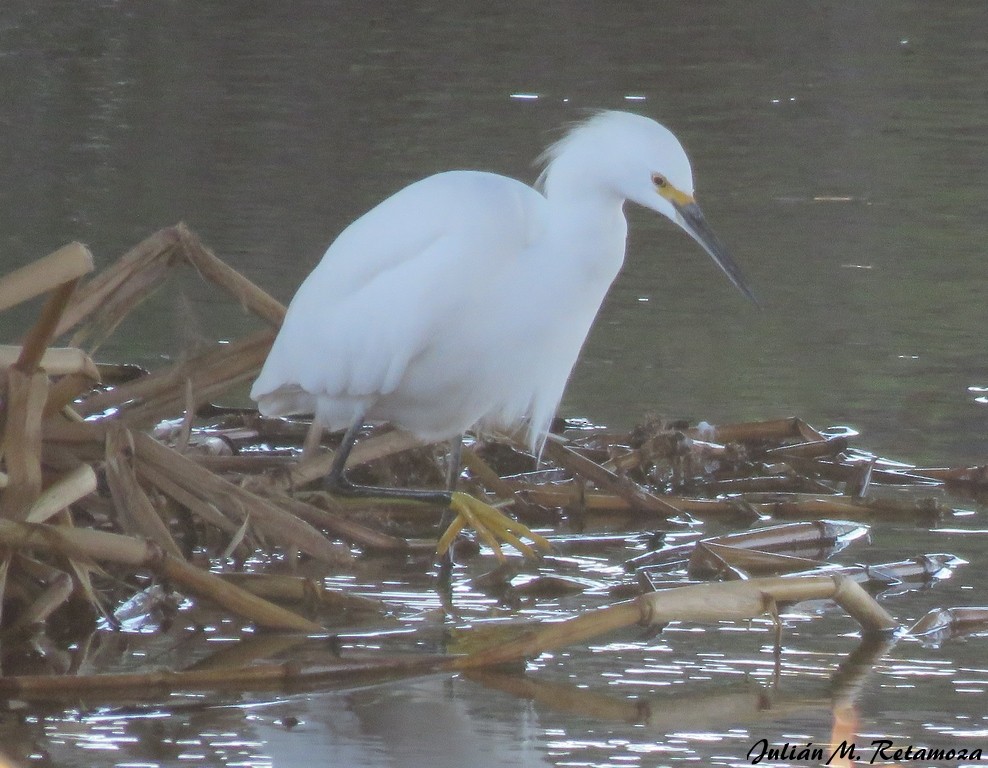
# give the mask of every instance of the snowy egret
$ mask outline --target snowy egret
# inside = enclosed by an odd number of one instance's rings
[[[371,488],[349,484],[344,475],[346,460],[360,427],[366,422],[389,422],[427,443],[460,436],[469,429],[524,428],[529,445],[537,451],[545,438],[569,376],[599,308],[624,259],[627,228],[623,207],[627,199],[665,216],[694,237],[743,295],[754,298],[731,257],[709,227],[695,201],[690,160],[670,130],[641,115],[607,110],[579,123],[546,151],[538,191],[518,181],[483,171],[451,171],[431,176],[403,188],[344,229],[297,292],[251,394],[264,415],[314,414],[315,422],[331,430],[347,429],[327,481],[331,490],[350,494],[418,498],[449,506],[458,516],[441,541],[444,546],[466,521],[485,538],[517,542],[516,534],[532,538],[529,530],[462,492]]]

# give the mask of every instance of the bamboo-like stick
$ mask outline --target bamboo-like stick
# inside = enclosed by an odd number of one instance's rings
[[[713,621],[750,619],[775,611],[775,604],[828,599],[835,600],[860,624],[865,633],[887,633],[897,628],[897,622],[853,580],[842,577],[776,577],[696,585],[645,594],[635,599],[591,611],[561,622],[543,623],[519,637],[461,657],[451,662],[454,668],[463,669],[500,664],[536,656],[545,651],[578,643],[629,626],[654,626],[673,621]]]
[[[833,456],[848,448],[848,439],[843,434],[819,440],[812,440],[796,444],[779,446],[765,450],[765,456],[785,458],[793,457],[806,458],[816,458],[824,456]]]
[[[646,491],[631,481],[614,473],[598,464],[582,456],[565,445],[563,439],[550,434],[545,443],[544,452],[546,456],[575,473],[593,482],[602,488],[628,500],[632,507],[652,512],[656,512],[664,516],[675,516],[680,514],[680,510],[668,502]]]
[[[41,523],[85,496],[97,490],[97,475],[90,464],[80,464],[43,491],[28,512],[24,521],[34,523]]]
[[[52,253],[0,278],[0,311],[4,310],[54,289],[60,285],[76,280],[93,270],[94,266],[92,254],[86,247],[77,242],[73,242]]]
[[[0,517],[15,520],[22,520],[40,495],[42,484],[41,459],[42,435],[41,419],[48,389],[48,379],[44,373],[24,372],[15,367],[7,372],[7,412],[0,452],[4,456],[8,478],[7,486],[0,498]]]
[[[691,578],[700,578],[709,577],[724,570],[725,566],[739,570],[751,576],[791,573],[823,566],[827,563],[812,559],[733,546],[727,546],[711,541],[699,541],[689,559],[688,574]]]
[[[968,484],[979,486],[988,485],[988,464],[978,465],[979,466],[945,468],[923,467],[917,467],[909,471],[911,475],[924,477],[942,482]]]
[[[703,440],[711,439],[716,442],[721,443],[784,439],[789,438],[801,438],[805,441],[824,441],[825,437],[800,419],[792,418],[722,425],[714,427],[714,432],[712,436],[695,428],[686,431],[688,435]]]
[[[295,689],[302,687],[354,686],[435,673],[444,669],[445,657],[412,656],[381,659],[337,662],[312,668],[303,668],[294,662],[259,664],[236,668],[224,667],[177,671],[83,675],[27,675],[0,677],[0,694],[6,698],[56,700],[72,699],[82,696],[124,697],[129,696],[162,698],[176,691],[248,690]]]
[[[234,534],[238,532],[239,526],[224,515],[217,506],[207,499],[201,498],[173,480],[170,476],[159,470],[156,465],[143,461],[139,461],[139,473],[148,482],[170,498],[200,518],[206,523],[214,526],[224,532]]]
[[[508,499],[514,498],[515,494],[511,485],[505,481],[469,446],[463,446],[461,450],[461,459],[463,463],[485,488],[501,498]]]
[[[182,553],[161,517],[140,485],[132,463],[134,451],[129,432],[121,425],[107,433],[106,445],[105,472],[107,481],[120,521],[127,524],[122,527],[132,529],[128,532],[142,535],[158,544],[166,552],[177,559],[183,559]]]
[[[29,330],[21,343],[22,351],[14,366],[26,372],[34,372],[38,367],[48,347],[53,340],[56,327],[76,287],[78,279],[64,283],[51,292],[44,304],[35,323]]]
[[[830,547],[837,541],[852,535],[859,536],[866,534],[868,527],[841,520],[816,520],[803,522],[779,524],[703,539],[703,543],[713,543],[738,548],[773,551],[811,546]],[[631,568],[671,562],[688,558],[698,542],[666,547],[639,555],[628,560],[626,565]]]
[[[182,252],[180,240],[176,232],[166,229],[153,234],[132,248],[110,267],[102,271],[77,290],[61,319],[55,333],[57,337],[88,320],[93,325],[77,333],[75,345],[81,346],[82,339],[95,339],[89,348],[97,346],[117,325],[130,310],[146,298],[164,278]]]
[[[951,608],[936,608],[931,610],[911,626],[908,631],[909,635],[917,637],[936,635],[945,637],[984,631],[988,624],[988,607],[963,606]]]
[[[271,496],[270,501],[298,518],[345,540],[377,551],[408,552],[411,547],[406,539],[386,534],[322,509],[312,504],[285,496]]]
[[[186,259],[200,274],[203,278],[221,287],[239,301],[242,306],[260,317],[276,328],[280,327],[286,312],[286,307],[255,284],[221,260],[209,249],[205,247],[197,236],[187,228],[183,222],[174,227],[183,246]]]
[[[871,504],[853,503],[840,496],[826,498],[815,495],[811,498],[800,497],[793,494],[783,494],[782,499],[774,501],[762,501],[745,496],[744,503],[760,515],[783,518],[808,519],[823,517],[850,519],[872,518],[878,511]],[[614,494],[590,491],[584,492],[577,486],[546,486],[509,480],[505,481],[528,502],[549,507],[573,507],[593,511],[613,510],[617,512],[633,508],[628,500]],[[662,497],[679,510],[700,517],[711,516],[734,515],[738,513],[740,499],[702,499],[671,495]],[[781,496],[777,492],[773,497]]]
[[[61,376],[71,374],[82,374],[95,381],[99,381],[99,372],[94,362],[83,350],[73,347],[47,348],[39,361],[38,366],[43,369],[51,376]],[[22,354],[23,349],[22,345],[0,345],[0,368],[10,368],[15,364]]]
[[[349,551],[331,542],[318,530],[263,498],[212,473],[143,433],[132,432],[132,438],[139,461],[151,464],[167,477],[190,493],[219,507],[232,519],[241,520],[249,513],[253,524],[268,536],[287,546],[296,546],[308,554],[335,566],[350,559]],[[168,488],[160,488],[167,493]]]
[[[151,541],[92,529],[21,523],[0,519],[0,543],[10,549],[38,550],[59,553],[74,560],[94,559],[137,568],[147,568],[167,578],[196,595],[212,600],[224,608],[268,628],[308,632],[321,632],[321,626],[292,612],[256,597],[210,573],[168,555]]]
[[[68,600],[72,593],[73,587],[72,579],[68,573],[63,572],[55,576],[52,580],[30,605],[28,605],[9,629],[12,634],[31,626],[42,623],[56,610]]]
[[[196,405],[206,402],[209,398],[252,376],[262,365],[275,335],[273,330],[265,329],[186,361],[95,395],[75,407],[83,417],[136,401],[137,406],[130,406],[120,417],[129,424],[150,423],[162,416],[182,411],[185,404],[185,381],[191,381]]]
[[[380,614],[386,610],[384,603],[374,599],[327,589],[316,580],[281,574],[247,573],[221,573],[221,578],[255,595],[281,604],[288,603],[309,603],[318,605],[324,609],[336,611],[357,611]]]

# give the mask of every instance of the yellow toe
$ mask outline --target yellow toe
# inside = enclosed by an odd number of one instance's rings
[[[450,509],[457,515],[454,521],[443,534],[438,543],[437,550],[440,554],[444,554],[461,529],[468,526],[476,530],[479,538],[493,549],[498,559],[503,561],[505,557],[501,549],[501,543],[508,543],[515,547],[527,557],[534,559],[538,557],[536,550],[530,545],[522,541],[522,537],[528,539],[539,549],[551,552],[551,544],[543,537],[533,532],[526,526],[508,517],[491,505],[462,492],[453,492]]]

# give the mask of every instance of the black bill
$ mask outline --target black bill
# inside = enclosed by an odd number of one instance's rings
[[[709,226],[698,204],[692,202],[685,205],[673,204],[681,219],[681,223],[684,228],[706,251],[735,287],[754,303],[758,305],[758,300],[747,284],[739,268],[726,248],[717,237]]]

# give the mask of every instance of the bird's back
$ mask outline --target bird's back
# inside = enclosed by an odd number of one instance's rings
[[[401,190],[346,227],[293,297],[281,330],[251,393],[262,413],[272,416],[314,412],[329,429],[344,429],[361,411],[369,417],[400,421],[393,412],[375,414],[375,404],[390,397],[391,411],[413,409],[400,396],[413,361],[424,359],[441,339],[444,324],[461,322],[457,315],[488,299],[485,288],[539,235],[544,225],[545,198],[522,183],[493,173],[456,171],[433,175]],[[403,424],[425,438],[456,434],[472,424],[441,424],[442,407],[430,409],[419,406],[416,424]],[[432,430],[425,428],[428,421],[436,422]],[[411,398],[421,398],[421,386]]]

